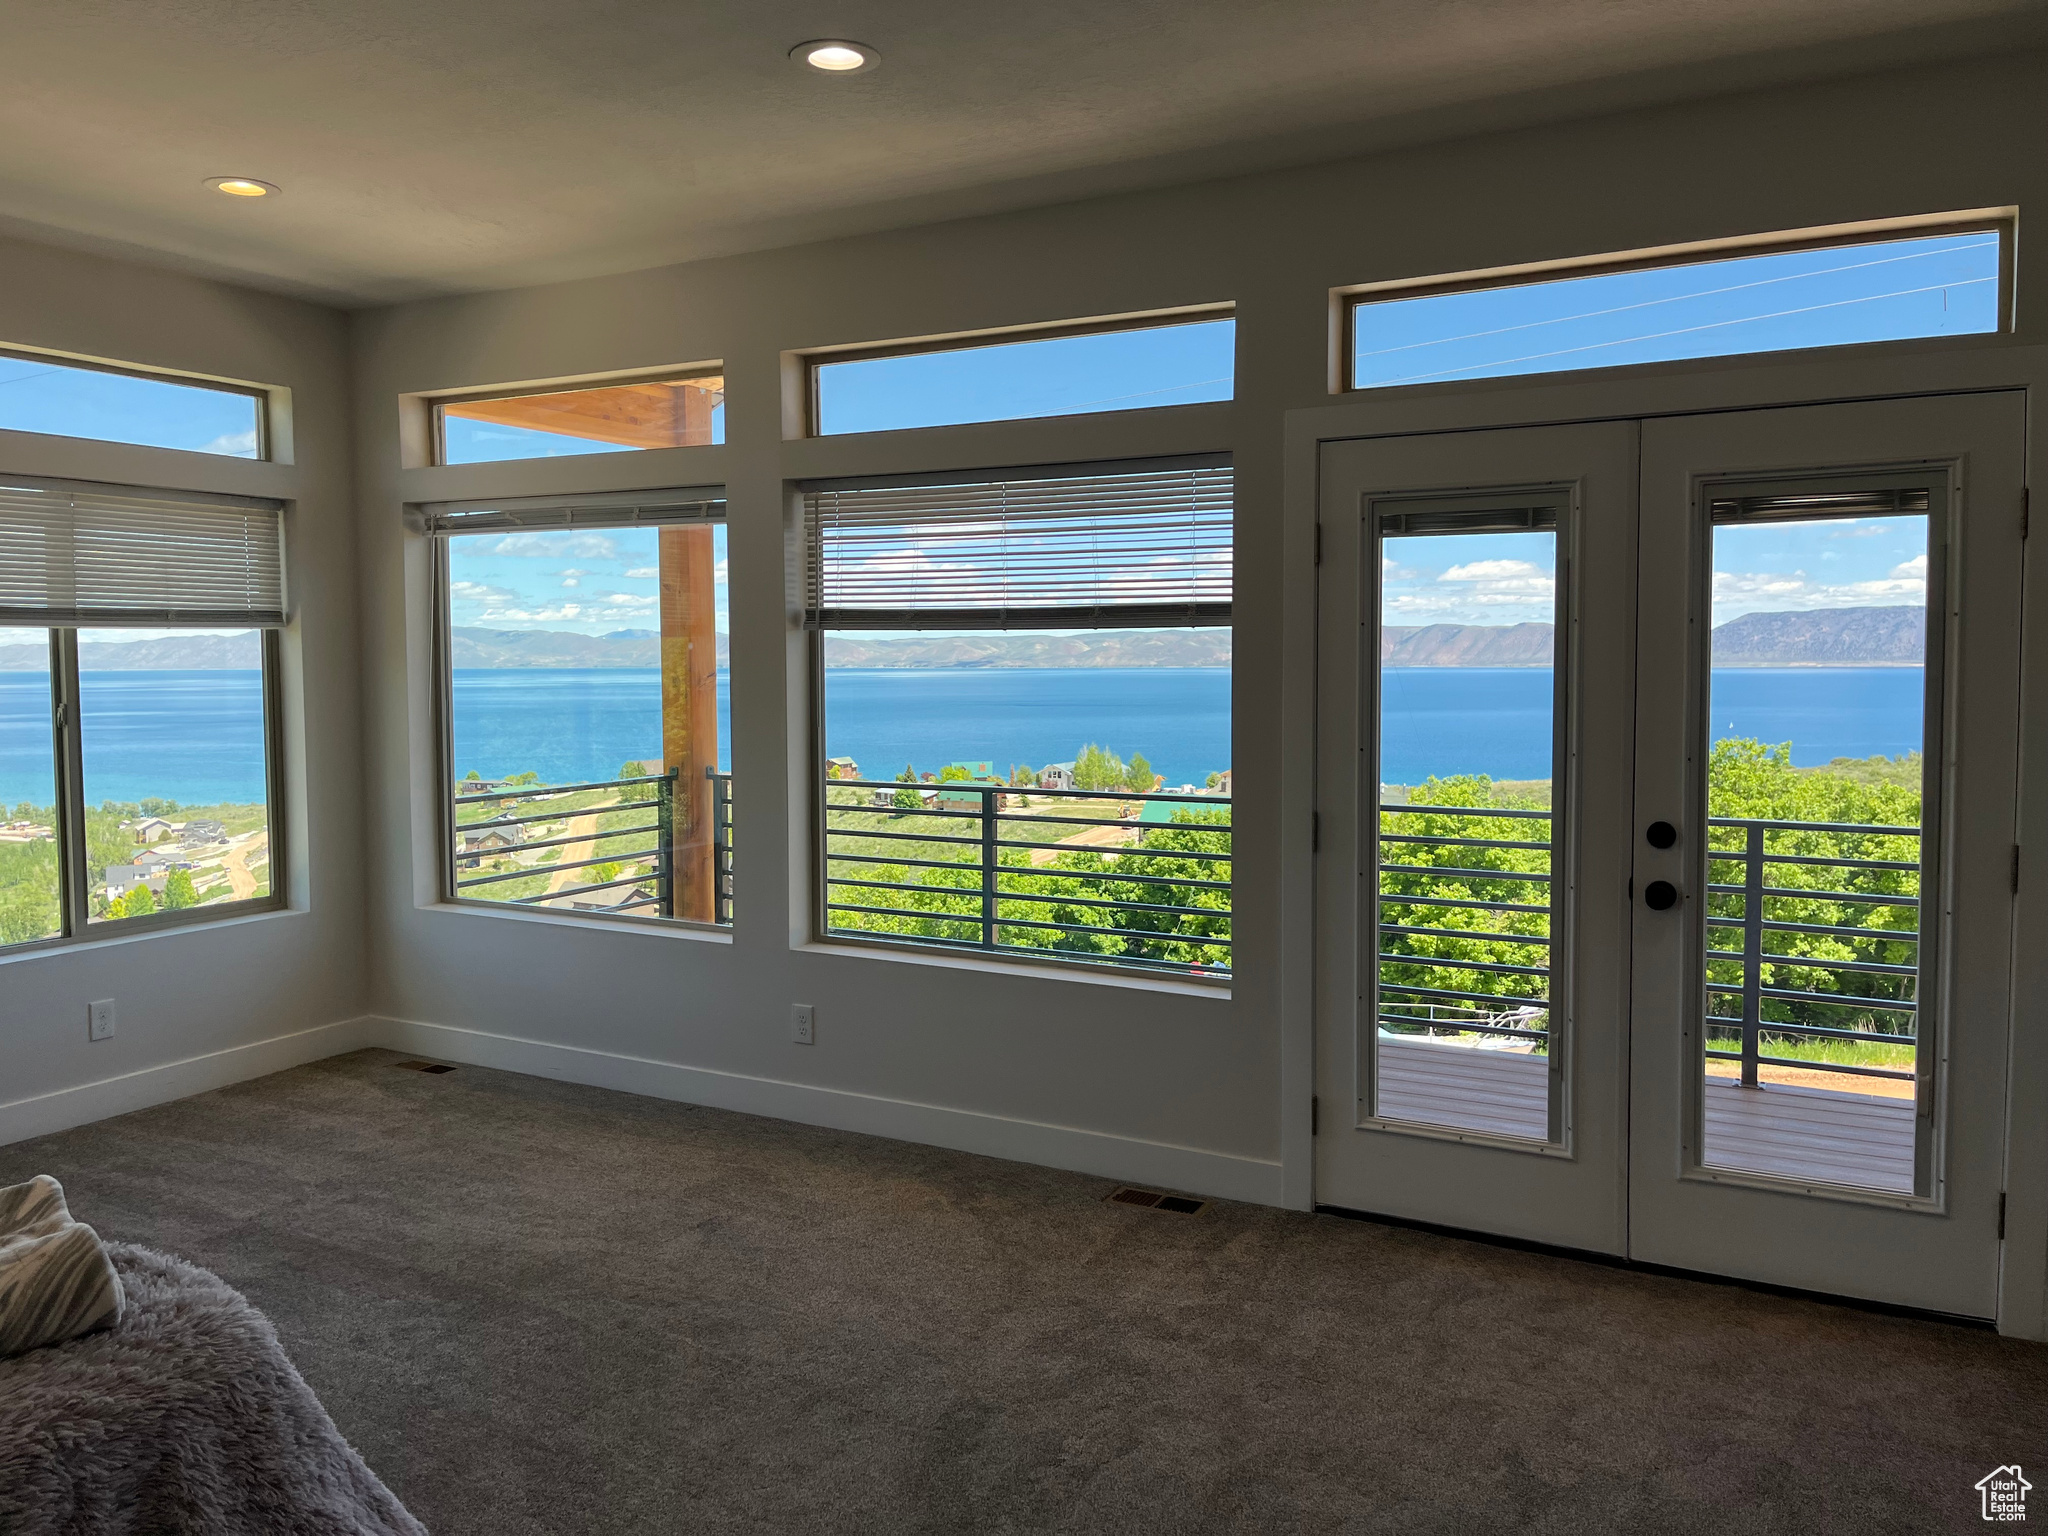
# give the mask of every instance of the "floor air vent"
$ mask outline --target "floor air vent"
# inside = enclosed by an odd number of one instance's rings
[[[422,1061],[410,1061],[396,1064],[402,1068],[432,1074],[442,1074],[454,1071],[454,1067],[449,1065]]]
[[[1126,1186],[1115,1189],[1105,1198],[1106,1202],[1140,1207],[1182,1214],[1194,1214],[1205,1208],[1207,1201]]]

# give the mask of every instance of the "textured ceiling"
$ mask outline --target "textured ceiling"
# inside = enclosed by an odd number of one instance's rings
[[[555,280],[1347,154],[1387,143],[2040,40],[2044,0],[1007,0],[62,0],[0,0],[8,86],[0,96],[0,230],[182,265],[346,305]],[[825,78],[786,60],[790,45],[817,36],[854,36],[881,49],[882,67],[853,77]],[[200,186],[220,173],[263,177],[286,190],[266,203],[232,201]]]

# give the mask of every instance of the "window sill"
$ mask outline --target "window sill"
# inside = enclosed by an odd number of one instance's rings
[[[728,945],[732,944],[732,928],[666,919],[636,919],[537,911],[490,903],[443,900],[419,904],[420,911],[565,928],[580,931],[597,931]]]
[[[1230,1001],[1233,985],[1231,980],[1198,980],[1139,970],[1078,962],[1068,964],[963,954],[911,945],[834,938],[793,945],[795,952],[875,960],[988,975],[1016,976],[1051,982],[1068,982],[1186,996],[1217,1001]]]
[[[149,923],[146,927],[113,931],[96,925],[83,936],[51,939],[0,950],[0,966],[34,960],[54,958],[201,931],[215,931],[305,914],[280,902],[228,915]]]

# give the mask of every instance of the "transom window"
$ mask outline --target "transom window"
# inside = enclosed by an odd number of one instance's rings
[[[717,444],[724,441],[724,378],[720,372],[703,372],[545,390],[450,397],[432,402],[437,463],[461,464]]]
[[[1419,285],[1354,297],[1348,314],[1349,388],[1365,389],[1829,346],[1994,332],[2002,325],[2006,233],[1991,226],[1642,264],[1611,270],[1563,270],[1552,276]]]
[[[266,458],[267,396],[264,390],[61,360],[33,353],[0,353],[0,430],[23,431],[253,459]]]
[[[818,436],[1141,409],[1233,398],[1235,319],[1229,312],[1209,312],[1193,317],[1118,323],[1010,336],[864,349],[857,353],[823,354],[810,359],[811,431]]]

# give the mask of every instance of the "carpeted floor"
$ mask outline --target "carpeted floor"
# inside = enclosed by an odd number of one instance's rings
[[[81,1220],[213,1267],[263,1307],[343,1431],[436,1536],[655,1532],[1447,1532],[1923,1532],[1981,1530],[1975,1480],[2017,1460],[2048,1490],[2048,1349],[1976,1331],[1620,1270],[1355,1221],[1220,1204],[1192,1217],[1104,1205],[1098,1179],[472,1068],[427,1076],[368,1051],[0,1151],[0,1184],[45,1171],[60,1177]]]

